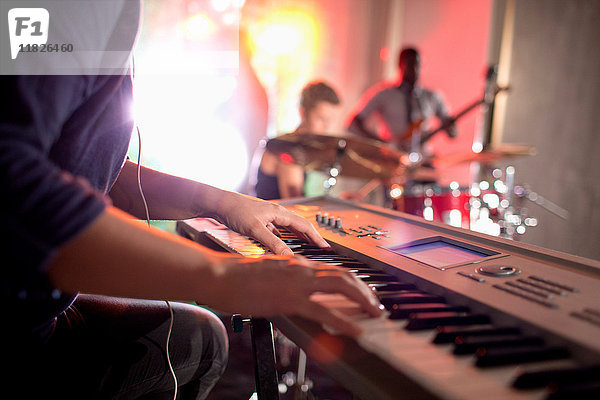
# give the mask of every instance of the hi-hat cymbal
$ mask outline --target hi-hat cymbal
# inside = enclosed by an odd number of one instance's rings
[[[433,160],[433,165],[437,168],[442,168],[470,162],[477,162],[487,164],[518,156],[528,156],[535,155],[536,151],[535,147],[522,144],[500,144],[487,146],[480,152],[475,152],[471,151],[462,153],[454,153],[439,157]]]
[[[341,176],[346,176],[370,179],[376,178],[387,179],[398,174],[398,170],[404,166],[405,154],[391,148],[384,143],[374,140],[358,137],[349,136],[345,137],[307,133],[289,133],[267,141],[267,150],[280,156],[287,155],[291,162],[301,165],[306,169],[323,171],[334,167],[338,168]]]

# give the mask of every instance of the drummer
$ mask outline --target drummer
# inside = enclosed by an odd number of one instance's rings
[[[262,156],[257,173],[255,189],[257,197],[267,200],[286,198],[299,197],[304,195],[305,172],[303,167],[293,162],[292,157],[286,154],[277,155],[265,150]],[[315,81],[306,85],[301,92],[299,112],[300,116],[300,124],[293,133],[298,134],[308,133],[315,134],[323,134],[330,133],[340,109],[340,100],[335,90],[325,82]]]

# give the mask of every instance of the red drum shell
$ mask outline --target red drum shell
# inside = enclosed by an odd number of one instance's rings
[[[433,191],[433,194],[427,195],[428,191],[424,191],[419,193],[405,193],[400,197],[393,200],[393,205],[396,210],[401,211],[421,217],[438,222],[450,224],[452,221],[452,216],[451,212],[455,209],[454,218],[456,218],[456,212],[460,212],[460,226],[468,229],[470,226],[470,210],[469,201],[471,197],[469,190],[464,188],[454,190],[448,189]],[[432,210],[425,210],[428,206]]]

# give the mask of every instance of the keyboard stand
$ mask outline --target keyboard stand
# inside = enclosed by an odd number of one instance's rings
[[[278,382],[272,324],[268,320],[261,318],[244,318],[238,314],[232,315],[232,323],[233,331],[238,333],[242,331],[244,323],[250,325],[254,363],[256,391],[259,400],[279,400]]]

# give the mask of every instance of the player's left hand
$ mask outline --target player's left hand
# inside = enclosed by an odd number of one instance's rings
[[[225,192],[216,208],[216,219],[242,235],[249,236],[259,241],[276,254],[293,254],[290,249],[278,236],[276,225],[285,227],[296,234],[299,238],[307,240],[323,248],[330,248],[329,244],[325,241],[310,222],[298,215],[277,204],[232,192]]]

